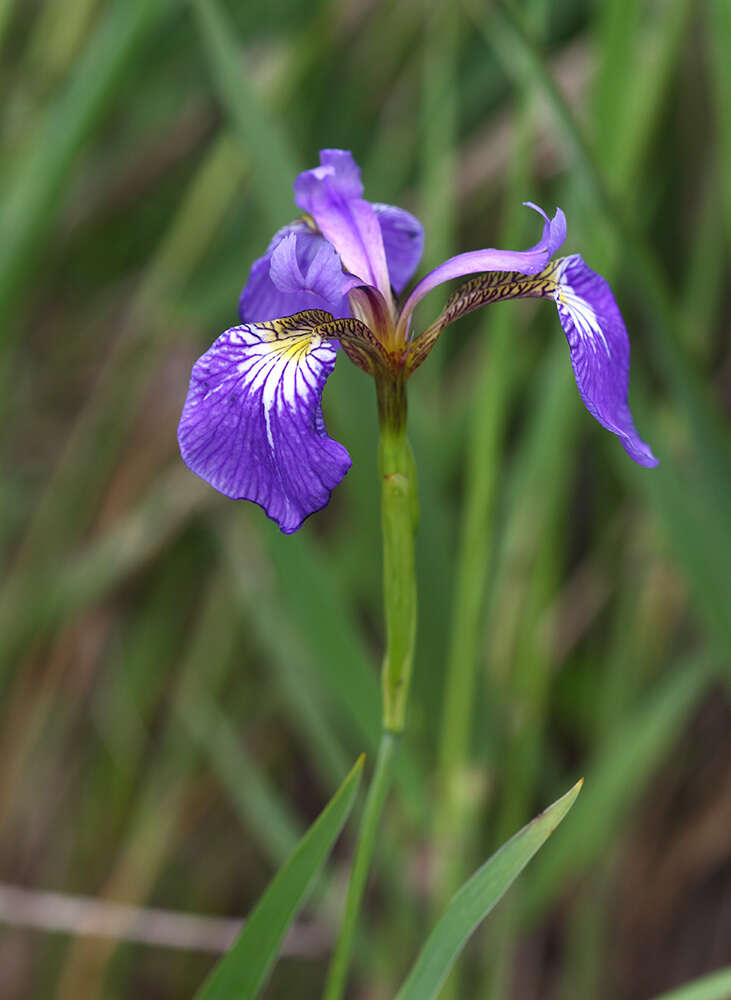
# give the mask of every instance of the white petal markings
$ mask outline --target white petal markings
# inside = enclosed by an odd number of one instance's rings
[[[555,262],[557,285],[551,290],[568,343],[578,390],[587,409],[603,426],[618,436],[624,448],[634,461],[645,467],[652,467],[658,464],[650,448],[640,437],[634,424],[628,402],[630,346],[625,324],[611,290],[605,279],[588,267],[580,256],[575,254]]]
[[[309,514],[325,505],[334,486],[341,481],[351,462],[345,449],[325,433],[321,410],[321,393],[336,360],[338,345],[315,334],[315,328],[323,314],[313,314],[312,322],[295,322],[295,318],[236,327],[224,333],[195,365],[179,429],[180,452],[189,467],[226,496],[258,502],[286,533],[294,531]]]
[[[575,292],[565,279],[565,273],[572,258],[568,257],[560,261],[556,278],[557,283],[554,297],[560,312],[562,308],[571,319],[578,334],[595,354],[598,349],[598,340],[602,343],[608,358],[612,357],[611,351],[594,308],[582,297]]]

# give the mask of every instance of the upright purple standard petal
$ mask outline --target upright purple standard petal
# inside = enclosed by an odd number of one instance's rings
[[[553,293],[562,325],[567,338],[578,390],[587,409],[603,426],[617,435],[630,457],[644,467],[655,467],[658,462],[648,445],[642,441],[634,425],[627,400],[629,379],[629,340],[621,314],[607,282],[587,266],[578,254],[556,261],[556,289]]]
[[[363,199],[363,188],[358,167],[349,151],[334,149],[320,151],[320,166],[301,173],[294,183],[295,203],[304,211],[312,215],[322,233],[339,254],[345,269],[360,278],[363,283],[375,286],[386,298],[390,298],[390,284],[383,239],[376,212],[371,204]]]
[[[351,316],[347,293],[355,282],[351,276],[344,274],[338,255],[322,235],[316,232],[304,220],[298,220],[280,229],[270,243],[265,254],[254,262],[247,282],[242,291],[239,302],[239,315],[243,323],[257,322],[295,314],[303,310],[320,309],[329,312],[338,318]]]
[[[321,409],[321,394],[336,361],[337,345],[320,338],[308,324],[295,318],[235,327],[222,334],[194,366],[178,432],[181,455],[190,469],[229,498],[250,500],[260,505],[285,534],[296,531],[307,516],[326,505],[332,492],[352,465],[346,449],[326,434]]]
[[[559,207],[552,220],[536,205],[527,201],[526,205],[541,214],[545,220],[541,241],[527,251],[505,251],[491,248],[463,253],[447,260],[424,277],[412,291],[402,309],[399,324],[403,330],[410,321],[411,313],[418,302],[435,287],[449,280],[467,275],[491,271],[508,271],[531,275],[540,272],[546,265],[550,258],[563,243],[566,235],[566,220],[563,212]]]
[[[422,224],[413,215],[398,207],[373,202],[372,206],[376,213],[381,230],[389,275],[391,285],[397,294],[401,293],[413,276],[423,253],[424,235]]]

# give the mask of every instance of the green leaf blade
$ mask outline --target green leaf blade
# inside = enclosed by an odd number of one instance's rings
[[[460,952],[475,929],[502,897],[523,869],[566,815],[576,799],[583,784],[583,778],[576,785],[517,833],[477,870],[455,895],[427,940],[395,1000],[428,1000],[436,995]]]
[[[252,1000],[261,990],[272,968],[287,930],[304,904],[318,875],[349,815],[356,797],[362,774],[364,760],[361,756],[333,798],[307,832],[288,861],[277,873],[253,911],[236,941],[225,957],[220,961],[195,995],[195,1000]]]
[[[727,1000],[731,995],[731,965],[701,978],[694,980],[655,998],[655,1000]]]

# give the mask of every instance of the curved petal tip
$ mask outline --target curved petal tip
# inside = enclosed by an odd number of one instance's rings
[[[524,201],[523,205],[532,209],[542,216],[545,222],[541,241],[533,250],[543,249],[547,254],[549,258],[562,246],[566,239],[567,227],[566,218],[562,209],[557,207],[554,215],[551,219],[541,207],[530,201]]]

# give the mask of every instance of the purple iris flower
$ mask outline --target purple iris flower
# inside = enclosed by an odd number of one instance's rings
[[[194,366],[178,432],[182,457],[190,469],[228,497],[256,501],[286,534],[296,531],[308,516],[326,504],[352,463],[345,448],[326,434],[320,400],[341,346],[352,361],[377,378],[404,382],[425,359],[443,329],[462,315],[491,302],[523,297],[553,298],[567,339],[578,390],[587,410],[605,427],[617,435],[630,457],[647,468],[658,464],[649,447],[638,437],[628,405],[629,343],[625,326],[608,284],[576,255],[550,260],[565,240],[567,221],[559,208],[551,220],[538,206],[526,203],[544,218],[541,240],[525,252],[486,249],[461,254],[444,262],[418,282],[399,309],[395,300],[410,282],[423,252],[423,229],[416,218],[401,208],[364,201],[359,169],[348,150],[322,150],[318,167],[301,173],[294,183],[295,203],[306,215],[278,231],[264,254],[253,265],[239,302],[241,324],[224,332]],[[454,293],[436,320],[418,337],[410,330],[414,306],[434,288],[451,279],[474,275]]]

